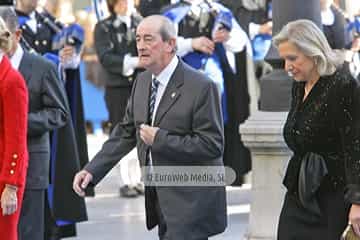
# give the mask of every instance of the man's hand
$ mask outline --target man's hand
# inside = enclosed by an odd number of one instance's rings
[[[351,51],[356,52],[360,51],[360,37],[356,37],[356,39],[355,37],[352,43],[351,50]]]
[[[61,63],[64,64],[70,61],[71,61],[71,59],[75,56],[76,50],[75,52],[75,47],[67,45],[59,52],[59,54]]]
[[[152,127],[148,125],[144,124],[141,124],[140,129],[140,136],[141,138],[147,145],[152,146],[155,137],[157,132],[160,129],[157,127]]]
[[[350,207],[349,217],[349,221],[352,225],[354,231],[359,238],[360,236],[360,205],[356,204],[352,204],[351,209]]]
[[[5,185],[5,187],[1,195],[1,203],[2,213],[4,216],[13,214],[17,209],[18,205],[17,207],[17,187],[15,186],[9,185]]]
[[[205,37],[201,36],[203,37],[193,38],[192,41],[192,48],[195,50],[208,54],[212,54],[215,48],[215,46],[214,42],[209,39],[210,38]]]
[[[84,197],[85,195],[85,190],[88,185],[92,180],[93,179],[93,175],[87,171],[86,170],[82,170],[76,174],[73,181],[73,189],[79,196]]]
[[[259,33],[261,34],[265,34],[272,35],[272,28],[273,26],[272,21],[269,21],[261,25],[260,26]]]
[[[220,28],[218,29],[214,32],[212,37],[214,42],[217,43],[222,43],[228,41],[230,37],[230,32],[226,29],[224,28]]]

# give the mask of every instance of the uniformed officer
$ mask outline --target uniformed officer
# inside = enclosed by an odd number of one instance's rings
[[[111,125],[111,131],[117,123],[122,120],[125,113],[127,102],[131,92],[132,84],[138,71],[138,60],[136,47],[135,34],[136,29],[142,18],[137,14],[127,0],[107,0],[108,9],[111,14],[108,18],[98,22],[95,27],[95,47],[98,58],[101,64],[101,75],[105,80],[105,100],[109,115],[109,121]],[[121,177],[125,185],[120,188],[120,195],[126,197],[136,197],[140,191],[142,194],[142,187],[132,184],[130,180],[133,174],[140,175],[129,171],[129,162],[125,160],[120,161]]]

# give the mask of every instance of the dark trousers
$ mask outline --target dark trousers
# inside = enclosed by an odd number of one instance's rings
[[[77,236],[76,229],[76,224],[69,224],[61,226],[57,225],[51,209],[50,210],[49,200],[47,194],[45,194],[45,198],[44,223],[45,227],[44,228],[44,240],[58,240],[64,238]]]
[[[157,196],[157,194],[155,194],[156,196],[155,207],[157,215],[159,220],[158,227],[158,232],[159,240],[175,240],[177,239],[175,235],[175,237],[169,237],[167,233],[167,225],[161,210]],[[198,240],[208,240],[208,238],[202,238],[200,239],[195,239]],[[184,239],[180,236],[179,235],[180,239]],[[156,192],[156,190],[154,189],[152,190]]]
[[[36,190],[31,189],[26,191],[25,189],[23,202],[21,210],[19,223],[18,228],[18,240],[43,240],[44,230],[44,210],[45,190],[40,189]]]
[[[118,122],[122,121],[125,114],[125,112],[128,100],[131,94],[131,87],[106,87],[105,92],[105,99],[106,105],[109,115],[109,121],[111,124],[110,131],[113,129]]]
[[[280,216],[278,230],[278,240],[317,240],[321,239],[332,240],[339,240],[342,233],[348,222],[348,215],[350,204],[345,203],[343,190],[337,190],[330,188],[328,183],[320,187],[320,191],[316,195],[321,211],[321,216],[316,216],[303,207],[299,201],[297,195],[293,193],[288,193],[286,194],[282,210]]]

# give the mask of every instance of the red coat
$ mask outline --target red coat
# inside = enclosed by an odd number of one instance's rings
[[[0,62],[0,195],[3,191],[5,184],[10,184],[18,187],[18,208],[15,214],[3,216],[1,207],[0,210],[0,239],[13,240],[17,240],[17,228],[25,185],[26,174],[28,163],[27,140],[27,125],[28,103],[28,93],[25,81],[21,75],[17,71],[12,68],[8,59],[5,55]]]

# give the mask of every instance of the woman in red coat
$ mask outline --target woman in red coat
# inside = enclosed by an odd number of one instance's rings
[[[27,94],[26,83],[20,74],[12,68],[8,59],[4,54],[11,46],[11,36],[2,19],[0,17],[0,196],[1,206],[0,213],[0,240],[17,240],[17,226],[19,218],[21,204],[25,186],[26,172],[28,164],[27,141],[26,143],[27,129],[28,95]]]

